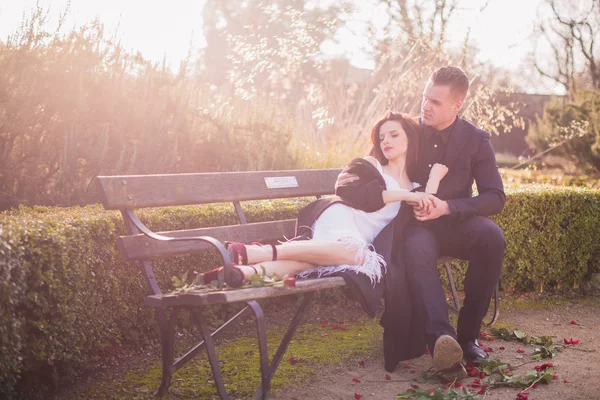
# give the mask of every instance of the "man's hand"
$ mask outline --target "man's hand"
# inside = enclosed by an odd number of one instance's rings
[[[338,176],[334,186],[334,188],[337,192],[338,187],[346,185],[350,183],[359,179],[359,176],[354,174],[347,173],[348,167],[345,167],[342,171]]]
[[[411,198],[405,201],[408,205],[412,205],[414,209],[419,209],[421,213],[426,214],[430,213],[429,208],[436,207],[435,200],[439,200],[432,194],[423,192],[414,192],[409,194]]]
[[[447,202],[439,199],[437,197],[433,197],[433,207],[430,207],[427,209],[419,207],[414,207],[413,209],[415,218],[420,221],[433,220],[445,215],[450,215],[450,209]]]

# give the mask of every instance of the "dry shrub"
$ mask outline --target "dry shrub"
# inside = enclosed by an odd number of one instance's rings
[[[318,42],[306,40],[314,30],[301,12],[288,12],[288,32],[277,38],[276,49],[254,43],[264,43],[259,32],[232,38],[237,44],[232,55],[236,69],[226,72],[229,81],[218,86],[204,80],[202,59],[189,56],[175,73],[164,64],[146,60],[140,54],[126,51],[114,33],[107,35],[101,22],[95,21],[66,33],[60,28],[50,32],[46,29],[46,13],[38,7],[14,34],[0,48],[0,209],[18,205],[72,205],[96,202],[91,183],[96,175],[167,173],[246,170],[338,167],[367,152],[369,127],[388,108],[418,115],[422,89],[430,72],[437,66],[448,64],[460,65],[462,55],[453,55],[428,47],[425,40],[418,40],[411,46],[396,41],[379,58],[375,70],[356,70],[345,60],[319,60]],[[503,124],[515,109],[497,106],[489,87],[476,81],[472,91],[472,105],[464,115],[491,131]]]

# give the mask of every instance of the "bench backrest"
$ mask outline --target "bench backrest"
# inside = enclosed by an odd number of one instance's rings
[[[208,173],[152,175],[100,176],[95,180],[105,209],[121,211],[130,235],[118,238],[117,246],[124,260],[142,260],[143,272],[153,294],[160,294],[149,260],[154,257],[167,256],[208,250],[212,247],[207,244],[203,245],[190,241],[156,241],[143,234],[139,227],[141,223],[135,215],[134,210],[140,208],[232,202],[241,224],[236,225],[164,232],[156,232],[162,235],[172,237],[210,236],[222,241],[230,240],[248,243],[254,241],[268,242],[293,237],[295,228],[295,220],[282,220],[248,224],[240,203],[244,201],[328,195],[334,193],[334,183],[341,169],[322,169],[318,170],[298,170]]]

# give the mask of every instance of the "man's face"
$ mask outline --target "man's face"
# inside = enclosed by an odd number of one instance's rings
[[[439,131],[451,125],[455,119],[458,111],[462,105],[462,100],[452,93],[449,85],[434,85],[430,82],[428,82],[423,93],[421,108],[421,114],[423,123]]]

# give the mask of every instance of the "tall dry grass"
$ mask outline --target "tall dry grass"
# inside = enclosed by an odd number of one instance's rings
[[[147,60],[140,54],[125,50],[115,33],[107,33],[99,20],[65,33],[61,27],[48,32],[46,12],[38,6],[7,41],[0,42],[0,210],[21,204],[63,206],[97,202],[91,181],[98,175],[338,167],[367,152],[369,127],[387,108],[417,114],[424,82],[436,65],[461,64],[461,54],[454,56],[429,49],[423,41],[409,48],[399,43],[381,57],[374,71],[355,70],[345,61],[324,61],[316,58],[314,45],[295,47],[303,32],[281,36],[279,45],[296,51],[275,51],[243,45],[243,37],[231,38],[239,44],[231,57],[237,61],[237,73],[229,70],[227,85],[215,86],[203,76],[202,59],[189,56],[174,73],[163,63]],[[484,83],[476,82],[466,117],[488,129],[497,129],[514,117],[514,110],[494,104],[493,93]],[[270,72],[261,82],[247,79],[258,67]],[[303,75],[305,62],[315,62],[307,77]],[[305,30],[308,22],[292,25],[292,29]],[[301,19],[302,12],[291,17]]]

